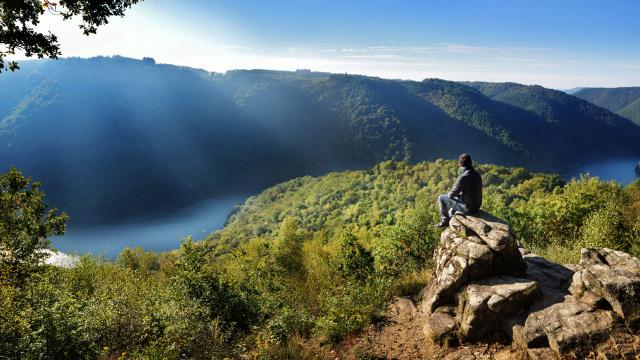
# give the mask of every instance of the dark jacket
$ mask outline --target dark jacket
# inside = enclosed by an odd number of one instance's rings
[[[452,190],[447,194],[451,197],[461,197],[465,203],[469,213],[473,213],[478,211],[482,204],[482,180],[480,174],[471,166],[469,167],[463,167],[461,175],[457,178]]]

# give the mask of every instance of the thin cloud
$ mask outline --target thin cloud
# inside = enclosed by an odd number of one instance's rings
[[[364,59],[392,59],[401,60],[399,59],[411,60],[411,58],[403,57],[393,54],[372,54],[368,55],[344,55],[339,57],[343,58]]]
[[[246,51],[251,51],[252,49],[252,48],[244,46],[238,45],[224,45],[219,47],[221,49],[241,50]]]
[[[458,54],[464,54],[483,55],[501,53],[516,53],[521,54],[526,53],[531,55],[534,54],[539,54],[560,53],[561,49],[540,47],[497,47],[479,46],[462,44],[452,43],[440,43],[437,47],[438,50],[449,53]]]

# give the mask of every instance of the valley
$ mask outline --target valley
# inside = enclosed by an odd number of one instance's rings
[[[366,169],[382,160],[417,162],[442,158],[451,159],[463,152],[471,153],[476,161],[572,175],[586,164],[610,158],[640,158],[640,128],[629,120],[571,95],[542,87],[507,83],[461,83],[430,78],[420,82],[384,79],[364,76],[304,71],[237,70],[223,74],[115,56],[53,61],[24,62],[21,71],[0,77],[0,156],[4,172],[12,165],[42,183],[51,204],[69,213],[74,227],[114,225],[130,222],[134,218],[176,213],[204,199],[255,193],[288,179],[350,169]]]

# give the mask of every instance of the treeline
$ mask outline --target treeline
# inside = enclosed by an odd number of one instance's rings
[[[251,198],[233,214],[225,228],[199,243],[186,239],[175,252],[155,253],[137,249],[125,249],[114,263],[85,255],[73,269],[36,265],[19,278],[11,275],[9,258],[3,257],[0,291],[0,355],[12,358],[215,358],[247,356],[258,358],[304,358],[322,350],[321,344],[331,344],[377,321],[386,302],[394,295],[415,296],[428,280],[433,247],[439,242],[440,231],[432,226],[438,220],[435,198],[451,186],[459,170],[455,162],[441,160],[413,165],[402,162],[382,162],[367,171],[351,171],[294,179],[271,188]],[[627,186],[586,177],[565,183],[556,175],[530,173],[524,169],[479,164],[485,185],[485,209],[511,222],[522,245],[559,262],[576,262],[582,246],[605,246],[640,255],[640,181]],[[11,219],[16,213],[6,211],[14,203],[5,186],[2,190],[2,219]],[[10,236],[23,234],[2,234],[2,248],[9,249]],[[13,193],[29,191],[26,185]]]

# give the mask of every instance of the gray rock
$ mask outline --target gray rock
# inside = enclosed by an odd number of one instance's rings
[[[433,277],[424,294],[422,305],[422,311],[429,315],[439,306],[451,302],[457,290],[471,280],[486,277],[491,271],[493,259],[493,251],[481,241],[478,237],[472,236],[465,238],[455,235],[451,229],[446,229],[441,235],[441,241],[434,253],[434,262],[436,266]]]
[[[523,348],[530,348],[549,347],[559,354],[565,353],[587,345],[591,345],[607,336],[615,324],[616,319],[615,314],[611,311],[595,309],[577,300],[569,294],[563,302],[557,303],[541,310],[532,312],[527,318],[524,326],[516,326],[513,331],[514,343]]]
[[[640,260],[621,252],[608,249],[582,249],[580,265],[560,265],[520,248],[508,225],[499,219],[483,212],[475,216],[454,216],[441,236],[440,242],[434,253],[435,270],[432,280],[422,293],[422,310],[428,316],[423,332],[436,341],[456,337],[466,340],[480,340],[495,331],[503,330],[530,358],[542,359],[561,358],[569,354],[580,357],[595,349],[600,353],[608,353],[620,347],[617,340],[613,346],[600,348],[607,338],[611,341],[614,331],[633,333],[636,324],[640,324]],[[628,342],[625,352],[631,354],[637,347],[635,342]]]
[[[422,309],[426,314],[430,314],[439,306],[453,303],[456,292],[463,286],[474,280],[479,280],[494,275],[503,275],[522,274],[526,269],[526,265],[518,248],[518,244],[508,225],[501,220],[485,212],[481,212],[473,216],[456,215],[451,219],[449,227],[442,232],[440,242],[434,253],[434,260],[435,266],[433,278],[423,295]]]
[[[496,274],[505,275],[522,276],[526,271],[526,266],[520,253],[518,243],[512,233],[509,225],[502,220],[484,211],[480,211],[472,216],[457,215],[453,217],[450,222],[450,227],[460,234],[468,234],[477,236],[488,246],[493,250],[496,256],[492,273]]]
[[[428,317],[423,330],[426,336],[434,342],[437,343],[444,343],[456,337],[456,329],[457,325],[453,313],[453,309],[446,307],[439,308]]]
[[[529,253],[523,257],[527,265],[527,273],[524,278],[536,281],[540,287],[540,296],[531,307],[531,311],[537,311],[545,308],[557,303],[563,302],[569,293],[568,289],[574,272],[566,266],[551,262],[533,253]]]
[[[468,286],[459,295],[457,318],[461,338],[468,340],[475,340],[480,339],[490,332],[503,328],[502,321],[512,315],[526,310],[539,293],[539,287],[536,281],[511,277],[496,277],[484,280]]]
[[[410,321],[419,315],[419,311],[412,300],[406,297],[396,297],[391,303],[388,308],[387,312],[399,318],[403,321]]]
[[[572,294],[580,300],[595,307],[609,306],[622,318],[629,323],[640,319],[640,260],[623,252],[603,248],[601,249],[582,249],[580,265],[581,269],[574,274],[572,283],[569,289]]]
[[[450,228],[463,237],[467,237],[473,235],[479,236],[491,249],[497,252],[501,252],[506,249],[518,247],[515,239],[511,233],[509,225],[502,220],[484,211],[480,211],[472,216],[457,215],[452,218],[450,222]]]

